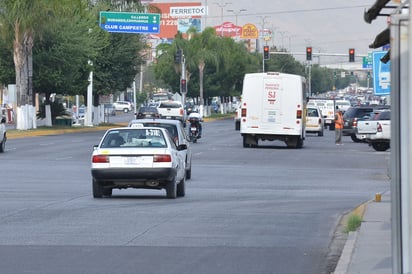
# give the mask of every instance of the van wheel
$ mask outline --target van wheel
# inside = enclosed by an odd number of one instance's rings
[[[235,130],[240,130],[240,121],[236,121],[235,124]]]
[[[243,147],[245,148],[249,148],[250,146],[251,145],[247,143],[247,137],[245,134],[243,137]]]
[[[296,148],[302,148],[303,146],[303,138],[302,137],[298,137],[297,140]]]

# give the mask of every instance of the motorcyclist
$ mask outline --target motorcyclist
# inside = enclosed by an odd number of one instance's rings
[[[198,130],[198,138],[201,138],[202,132],[202,125],[201,123],[202,119],[200,114],[196,112],[189,113],[188,120],[190,124],[189,131],[189,136],[190,134],[190,129],[193,124]]]

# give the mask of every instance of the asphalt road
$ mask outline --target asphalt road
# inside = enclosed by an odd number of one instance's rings
[[[243,148],[239,131],[235,131],[233,119],[204,123],[202,139],[192,145],[193,155],[192,179],[187,181],[186,197],[173,200],[167,199],[164,190],[114,190],[111,198],[93,199],[91,190],[90,157],[93,145],[97,143],[103,132],[78,133],[8,140],[5,154],[0,154],[0,273],[29,273],[145,273],[207,274],[294,273],[321,274],[330,272],[330,244],[341,215],[373,197],[376,192],[383,192],[389,189],[388,170],[389,152],[376,152],[365,144],[355,144],[346,136],[344,146],[334,146],[334,132],[325,131],[325,136],[308,135],[303,149],[288,149],[282,142],[269,142],[258,148]]]

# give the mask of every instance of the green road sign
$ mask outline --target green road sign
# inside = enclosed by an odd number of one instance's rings
[[[372,67],[372,53],[369,52],[367,57],[362,57],[362,68],[364,68],[371,69]]]
[[[118,12],[100,12],[100,27],[105,30],[109,32],[134,33],[139,33],[156,34],[160,32],[160,14],[142,13]]]

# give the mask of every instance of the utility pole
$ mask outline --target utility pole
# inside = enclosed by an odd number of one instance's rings
[[[248,10],[244,9],[241,9],[237,11],[236,11],[232,9],[226,11],[228,12],[232,12],[235,16],[235,23],[237,27],[238,23],[238,16],[241,12],[246,11]]]

